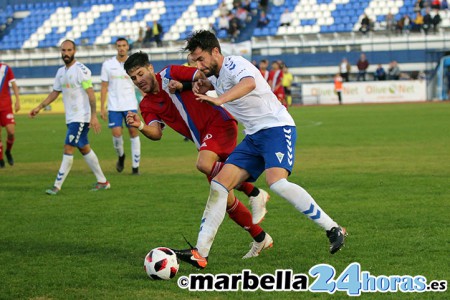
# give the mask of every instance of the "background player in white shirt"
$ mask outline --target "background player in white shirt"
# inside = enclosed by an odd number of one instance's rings
[[[63,159],[53,187],[45,192],[50,195],[56,195],[61,189],[63,183],[71,169],[73,162],[73,154],[76,148],[80,151],[84,158],[96,177],[97,181],[93,189],[95,191],[110,188],[110,184],[107,180],[103,173],[96,155],[88,142],[88,134],[89,128],[93,128],[95,133],[100,133],[101,127],[96,115],[96,103],[95,94],[92,86],[91,71],[83,64],[75,60],[76,46],[74,42],[70,40],[66,40],[61,45],[61,57],[66,65],[58,69],[52,91],[47,98],[30,112],[30,117],[35,117],[39,111],[55,101],[62,91],[65,110],[67,128],[68,128],[65,141]]]
[[[266,181],[272,191],[288,201],[298,210],[324,229],[330,242],[330,250],[332,254],[338,251],[344,244],[345,229],[341,227],[326,214],[309,194],[300,186],[287,180],[287,176],[291,173],[294,161],[294,152],[296,137],[296,129],[294,121],[286,109],[278,100],[268,84],[255,66],[241,56],[233,56],[223,57],[220,45],[214,34],[208,31],[202,30],[193,33],[187,40],[187,45],[184,49],[189,51],[193,60],[197,62],[197,68],[203,72],[209,79],[198,80],[194,85],[193,90],[196,94],[199,101],[205,101],[218,106],[223,105],[245,128],[246,136],[230,155],[223,168],[213,179],[211,183],[208,201],[202,219],[201,227],[195,248],[184,250],[176,250],[178,258],[197,267],[207,267],[205,262],[199,266],[198,261],[207,259],[209,252],[218,229],[223,220],[226,208],[227,196],[230,190],[243,181],[255,181],[265,170],[266,174]],[[215,88],[218,98],[207,96],[206,92]]]
[[[124,152],[124,145],[122,133],[122,127],[128,111],[137,112],[138,103],[133,82],[125,71],[123,66],[128,57],[129,46],[128,41],[124,38],[117,38],[116,43],[117,55],[105,61],[102,66],[101,73],[101,116],[103,120],[109,119],[108,124],[112,131],[114,147],[118,155],[118,160],[116,166],[117,171],[122,172],[124,168],[125,153]],[[139,167],[141,147],[139,133],[136,128],[126,125],[130,134],[132,161],[132,174],[139,175]],[[108,100],[108,114],[105,107],[106,97]]]

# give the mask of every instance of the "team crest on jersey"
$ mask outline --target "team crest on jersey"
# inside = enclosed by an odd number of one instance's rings
[[[278,152],[274,154],[277,156],[277,157],[280,163],[281,163],[284,157],[284,153]]]
[[[168,87],[170,80],[169,78],[163,77],[162,79],[162,83],[163,89],[166,89]]]

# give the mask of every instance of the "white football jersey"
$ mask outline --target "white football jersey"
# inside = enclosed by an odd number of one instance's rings
[[[256,85],[255,89],[246,95],[238,99],[228,102],[223,105],[238,121],[244,125],[246,134],[253,134],[263,129],[288,125],[295,126],[295,123],[291,116],[280,102],[272,91],[266,80],[262,76],[259,70],[251,63],[241,56],[228,56],[224,58],[223,64],[218,77],[212,76],[208,78],[214,87],[219,96],[223,94],[232,88],[244,78],[251,77],[255,79]]]
[[[68,124],[74,122],[83,122],[87,123],[90,122],[91,114],[88,95],[85,89],[92,87],[91,72],[85,65],[79,62],[76,62],[68,69],[64,66],[58,69],[53,86],[53,90],[62,92],[66,118],[66,123]]]
[[[105,61],[102,65],[101,74],[100,78],[102,82],[108,82],[108,101],[107,106],[109,111],[120,111],[137,110],[138,104],[136,97],[134,84],[124,69],[124,64],[117,60],[116,56],[115,56]]]

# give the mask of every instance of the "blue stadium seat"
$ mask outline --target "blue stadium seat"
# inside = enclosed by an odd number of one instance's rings
[[[223,30],[219,30],[218,34],[217,32],[217,37],[221,39],[227,38],[228,34],[226,30],[222,29]]]
[[[0,13],[0,24],[5,22],[14,10],[24,10],[32,8],[33,14],[17,22],[15,27],[10,30],[9,46],[12,40],[22,43],[32,35],[54,11],[57,7],[70,6],[72,11],[73,19],[82,12],[90,11],[92,5],[113,4],[113,11],[102,12],[94,24],[90,25],[86,31],[81,33],[82,38],[89,38],[92,43],[124,9],[129,9],[139,1],[144,8],[150,1],[138,0],[133,1],[125,0],[72,0],[68,1],[50,0],[29,0],[17,2],[13,5],[6,5],[5,9]],[[336,9],[332,12],[333,24],[322,22],[308,15],[308,18],[300,19],[298,26],[309,26],[320,25],[320,33],[352,31],[354,24],[358,23],[360,16],[373,0],[354,0],[352,1],[340,1],[336,5]],[[276,35],[278,30],[280,16],[287,7],[292,13],[301,0],[286,0],[279,5],[270,4],[269,13],[270,22],[266,28],[260,29],[256,28],[253,32],[255,36]],[[166,8],[166,12],[161,15],[160,22],[166,32],[170,29],[173,24],[180,18],[187,7],[193,4],[195,0],[162,0]],[[196,10],[200,18],[210,17],[221,1],[197,1]],[[137,27],[151,9],[147,8],[137,10],[135,15],[130,18],[123,16],[121,21],[130,21]],[[405,14],[413,16],[412,11],[415,0],[404,0],[404,4],[399,9],[398,17]],[[53,39],[60,39],[63,35],[54,31],[46,36],[47,43],[53,43]],[[311,0],[310,3],[315,5],[337,3],[333,0]],[[290,28],[287,34],[299,33],[298,28]],[[253,0],[250,5],[256,10],[259,1]],[[385,20],[385,15],[378,15],[376,21],[381,22]],[[227,37],[227,32],[219,32],[217,36]],[[161,5],[155,1],[150,3],[152,7]],[[170,34],[167,37],[178,36],[177,31],[174,35]],[[7,37],[3,37],[2,42],[8,41]],[[57,27],[54,21],[53,25],[57,31]],[[216,26],[219,18],[215,18]]]
[[[255,28],[253,32],[253,35],[256,36],[262,36],[262,30],[259,28]]]

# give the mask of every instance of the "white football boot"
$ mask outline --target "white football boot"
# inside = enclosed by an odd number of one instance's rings
[[[250,244],[251,248],[249,252],[244,256],[243,255],[242,259],[246,259],[259,256],[260,252],[263,250],[271,248],[273,245],[273,240],[270,235],[267,232],[263,241],[258,243],[259,242],[254,241]]]
[[[257,224],[258,224],[262,221],[264,217],[267,212],[266,205],[267,201],[269,201],[270,195],[265,191],[259,188],[259,192],[258,196],[252,197],[251,196],[249,201],[252,209],[252,223],[256,225]]]

